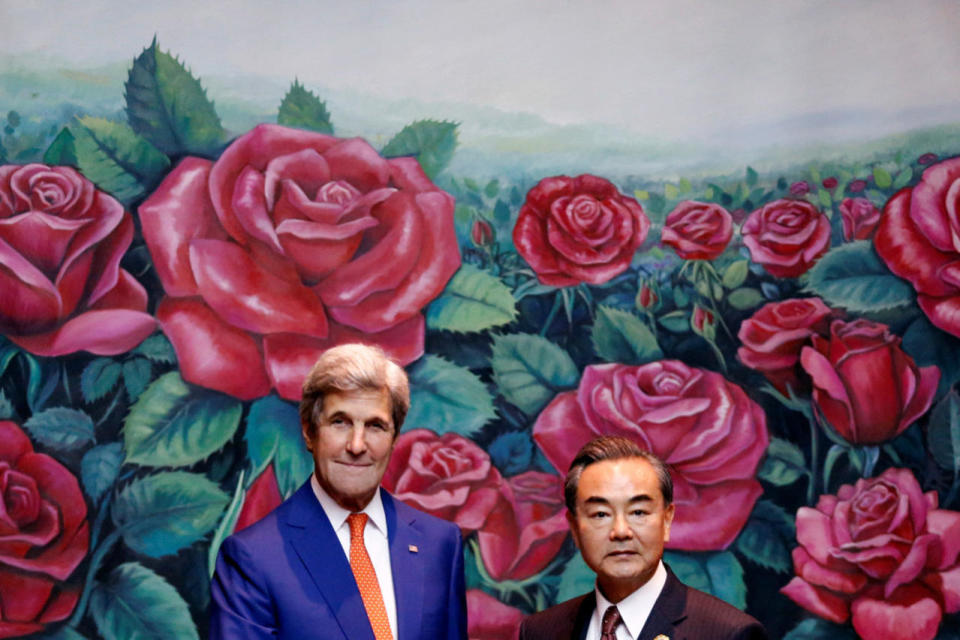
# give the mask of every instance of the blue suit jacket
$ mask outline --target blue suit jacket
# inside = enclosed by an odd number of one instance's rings
[[[227,538],[220,548],[211,587],[211,640],[241,640],[266,638],[352,640],[374,640],[374,636],[347,559],[333,529],[308,482],[263,520]],[[466,640],[467,630],[462,540],[458,526],[418,511],[398,501],[381,489],[386,520],[397,611],[399,640],[435,639]]]

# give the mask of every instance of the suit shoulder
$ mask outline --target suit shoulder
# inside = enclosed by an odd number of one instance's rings
[[[696,618],[699,624],[707,624],[714,629],[717,637],[736,637],[732,634],[754,628],[762,632],[762,625],[753,617],[734,606],[712,595],[688,586],[686,609],[691,618]],[[750,637],[762,638],[766,636],[762,634]]]
[[[568,600],[526,617],[521,624],[521,638],[535,640],[540,638],[554,640],[558,640],[574,633],[576,621],[585,600],[590,594],[589,593]]]

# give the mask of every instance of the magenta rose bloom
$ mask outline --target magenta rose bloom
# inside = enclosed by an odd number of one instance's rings
[[[116,199],[101,191],[75,170],[66,166],[26,165],[0,165],[0,287],[0,299],[6,301],[0,310],[0,332],[25,350],[41,356],[61,356],[82,350],[101,355],[115,355],[132,349],[156,329],[156,321],[146,313],[147,297],[145,290],[128,272],[120,268],[120,261],[132,241],[134,229],[131,216]]]
[[[809,270],[819,257],[828,250],[830,242],[830,220],[809,202],[803,200],[779,199],[766,205],[750,214],[741,229],[744,244],[748,247],[753,261],[764,266],[771,275],[782,278],[799,276]]]
[[[521,611],[504,603],[483,591],[478,589],[470,589],[466,593],[468,620],[468,640],[516,640],[519,636],[519,628],[524,616]]]
[[[939,509],[936,491],[924,493],[908,469],[887,469],[879,477],[858,480],[855,485],[842,485],[836,495],[823,495],[815,508],[802,507],[797,511],[796,525],[798,546],[792,551],[796,576],[781,591],[801,606],[819,616],[842,624],[851,619],[856,632],[865,640],[929,640],[935,637],[943,615],[960,612],[960,512]]]
[[[266,395],[274,387],[283,398],[299,400],[301,382],[319,354],[329,347],[350,341],[377,344],[403,365],[423,354],[424,322],[421,309],[440,293],[461,262],[453,225],[454,198],[435,187],[413,158],[384,159],[363,139],[346,139],[273,125],[261,125],[234,141],[215,163],[190,156],[181,162],[139,209],[144,235],[166,294],[156,313],[178,356],[184,379],[246,400]]]
[[[829,337],[811,336],[811,346],[802,347],[801,364],[813,383],[813,401],[833,428],[845,439],[853,444],[866,445],[880,444],[898,435],[930,408],[941,374],[936,366],[919,368],[913,359],[902,350],[899,337],[891,334],[888,326],[862,319],[851,322],[836,320],[831,324]]]
[[[893,273],[909,281],[917,291],[917,300],[920,307],[934,325],[960,338],[960,204],[960,158],[952,158],[926,168],[917,186],[899,191],[887,203],[874,239],[876,251]]]
[[[482,528],[493,510],[509,510],[509,505],[502,494],[503,480],[498,470],[493,466],[487,453],[469,439],[454,433],[447,433],[441,436],[427,429],[414,429],[399,435],[382,481],[382,486],[400,500],[420,510],[455,523],[466,533]]]
[[[868,198],[845,198],[839,207],[842,218],[843,237],[846,241],[871,239],[880,220],[880,211]]]
[[[788,386],[796,392],[809,389],[809,380],[799,366],[801,348],[810,343],[811,336],[827,334],[832,311],[818,297],[785,300],[766,304],[741,324],[738,335],[742,345],[737,352],[738,358],[747,366],[762,373],[782,394],[788,394]]]
[[[73,611],[80,595],[80,585],[65,582],[85,557],[89,548],[89,531],[86,504],[75,475],[50,456],[34,452],[31,442],[18,425],[0,420],[0,555],[0,638],[23,636],[42,630],[47,624],[65,619]]]
[[[513,240],[518,252],[536,272],[541,283],[554,286],[569,286],[581,283],[600,284],[608,281],[627,269],[637,249],[647,237],[650,222],[637,200],[620,193],[612,183],[598,176],[582,175],[575,178],[560,176],[545,178],[529,191],[513,232]]]
[[[765,416],[760,406],[747,397],[743,390],[714,372],[693,368],[677,360],[663,360],[635,367],[619,364],[588,365],[576,391],[560,393],[539,415],[533,429],[534,438],[552,465],[565,474],[577,451],[592,438],[603,435],[625,436],[666,461],[672,471],[676,509],[668,548],[699,551],[726,548],[739,534],[763,489],[754,477],[769,440]]]
[[[280,492],[273,464],[271,462],[245,492],[244,498],[241,509],[234,527],[234,531],[239,531],[255,523],[267,515],[283,502],[283,498]]]
[[[732,216],[721,205],[691,201],[685,201],[678,204],[667,216],[661,234],[662,243],[674,248],[678,256],[684,259],[693,259],[712,260],[723,252],[732,238],[733,226]]]

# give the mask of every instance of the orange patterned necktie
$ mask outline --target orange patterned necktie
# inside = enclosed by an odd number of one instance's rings
[[[366,513],[351,513],[347,519],[350,530],[350,550],[349,559],[352,571],[358,586],[365,609],[375,635],[376,640],[393,640],[388,617],[376,575],[364,543],[364,530],[368,517]]]

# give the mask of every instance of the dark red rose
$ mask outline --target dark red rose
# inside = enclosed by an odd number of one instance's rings
[[[810,192],[811,188],[807,181],[797,181],[799,182],[792,183],[789,188],[791,195],[798,196],[802,196]]]
[[[875,249],[891,271],[910,282],[916,290],[918,304],[934,325],[960,338],[960,204],[960,158],[953,158],[927,168],[916,186],[899,191],[887,203],[874,239]]]
[[[628,437],[665,460],[672,470],[676,511],[668,544],[669,548],[700,551],[726,548],[739,534],[763,489],[754,477],[769,440],[764,411],[738,387],[717,373],[690,367],[680,361],[664,360],[635,367],[615,363],[587,366],[577,390],[559,394],[536,419],[533,431],[535,441],[555,468],[565,473],[579,448],[598,435],[618,435]]]
[[[661,234],[662,243],[674,248],[678,256],[684,259],[694,259],[711,260],[722,254],[732,237],[733,227],[733,220],[729,212],[720,205],[693,201],[685,201],[678,204],[667,216]]]
[[[79,173],[70,167],[30,164],[0,166],[0,285],[0,300],[6,301],[0,308],[0,331],[25,350],[41,356],[60,356],[83,350],[102,355],[120,354],[133,348],[156,329],[156,321],[146,313],[147,293],[131,274],[120,268],[120,261],[132,241],[134,229],[131,216],[116,199],[99,190]]]
[[[777,277],[796,277],[806,272],[830,246],[830,220],[813,205],[803,200],[781,199],[770,203],[751,213],[741,229],[744,243],[748,247],[753,261],[764,266],[769,273]]]
[[[569,286],[581,283],[602,284],[626,270],[636,250],[646,238],[650,223],[640,204],[632,198],[620,193],[613,184],[602,178],[590,175],[582,175],[575,178],[560,176],[545,178],[529,191],[513,232],[513,238],[517,251],[532,267],[543,284],[555,286]]]
[[[853,444],[879,444],[898,435],[930,408],[941,374],[936,366],[920,368],[900,347],[900,338],[890,333],[886,325],[860,319],[850,322],[835,319],[831,325],[829,338],[813,335],[810,346],[802,347],[801,364],[813,383],[813,401],[827,420],[842,437]]]
[[[492,227],[488,221],[478,218],[474,223],[471,232],[471,238],[474,244],[479,247],[487,246],[493,242],[494,236],[494,232]]]
[[[838,184],[837,177],[832,177],[825,178],[822,182],[822,186],[827,189],[830,190],[834,189]]]
[[[520,610],[509,606],[479,589],[469,589],[466,594],[468,618],[468,640],[516,640],[519,636],[519,628],[524,616]]]
[[[880,221],[880,211],[868,198],[845,198],[839,207],[842,218],[843,235],[846,241],[870,239]]]
[[[403,365],[423,354],[424,322],[421,310],[440,293],[461,262],[453,224],[454,198],[435,187],[413,158],[384,159],[361,138],[347,139],[273,125],[261,125],[234,141],[215,163],[191,156],[183,160],[139,208],[144,235],[166,294],[156,313],[177,354],[184,379],[246,400],[266,395],[274,387],[283,398],[299,400],[302,380],[321,352],[345,341],[377,344]]]
[[[938,509],[938,497],[934,490],[924,494],[910,470],[890,468],[876,478],[858,480],[855,485],[842,485],[836,495],[823,495],[815,508],[802,507],[797,511],[796,524],[798,546],[792,551],[796,575],[781,591],[801,606],[821,617],[839,623],[850,621],[863,640],[930,640],[935,637],[943,615],[960,612],[960,512]]]
[[[283,499],[279,489],[273,465],[269,464],[246,491],[243,503],[233,531],[239,531],[253,524],[263,518],[281,504]]]
[[[638,307],[650,311],[654,311],[659,307],[660,297],[655,284],[651,287],[651,283],[645,280],[641,286],[640,290],[637,295],[635,300]]]
[[[447,433],[440,436],[427,429],[413,429],[398,436],[391,458],[382,480],[382,486],[399,499],[420,510],[458,524],[465,533],[482,528],[493,509],[510,509],[502,492],[503,480],[498,470],[492,465],[488,454],[469,439],[454,433]]]
[[[859,193],[865,190],[867,186],[867,182],[861,179],[857,179],[850,182],[847,188],[848,192],[853,193]]]
[[[938,156],[933,153],[925,153],[920,156],[917,160],[918,164],[927,165],[932,164],[938,160]]]
[[[542,571],[557,554],[567,536],[568,530],[563,494],[563,479],[559,475],[533,471],[528,471],[507,480],[504,492],[510,508],[496,511],[491,515],[486,524],[477,534],[482,559],[490,575],[497,581],[510,580],[521,580]]]
[[[23,636],[42,630],[47,624],[65,619],[71,614],[80,595],[80,585],[65,583],[89,551],[89,533],[86,504],[78,483],[73,474],[52,457],[34,452],[31,442],[18,425],[0,420],[0,563],[0,638]]]
[[[694,332],[712,340],[715,336],[714,314],[709,310],[696,303],[691,318],[691,326]]]
[[[788,387],[797,392],[809,389],[809,380],[799,366],[801,348],[810,343],[811,336],[827,334],[832,312],[819,297],[790,299],[768,303],[755,312],[753,316],[742,323],[738,332],[738,337],[742,344],[737,353],[739,359],[747,366],[762,373],[782,394],[789,395]]]

